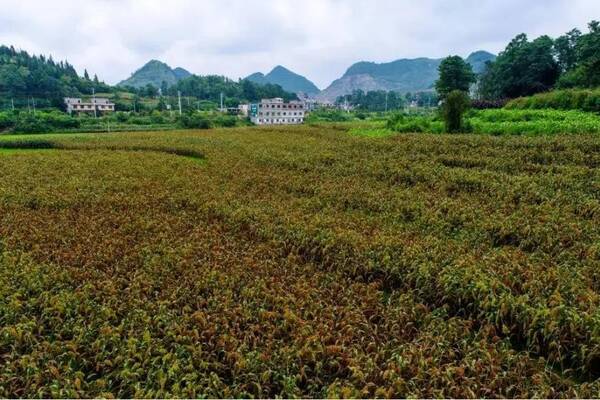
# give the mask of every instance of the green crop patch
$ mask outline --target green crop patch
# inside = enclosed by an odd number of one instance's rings
[[[600,392],[600,136],[594,135],[490,135],[403,133],[389,135],[383,126],[366,126],[369,138],[342,124],[309,126],[43,136],[25,140],[11,137],[0,142],[0,397],[536,397],[597,397]],[[3,157],[1,152],[20,152],[18,157]],[[22,150],[44,146],[52,150]],[[489,113],[483,118],[506,118]]]

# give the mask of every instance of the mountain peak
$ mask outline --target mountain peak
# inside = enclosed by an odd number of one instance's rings
[[[260,72],[253,73],[245,78],[256,83],[263,84],[270,83],[279,85],[286,91],[296,93],[302,92],[308,95],[316,95],[319,91],[318,87],[313,83],[303,76],[299,75],[280,65],[276,65],[269,73],[265,75]]]
[[[477,51],[473,52],[465,59],[472,66],[474,73],[479,73],[483,72],[488,61],[493,61],[496,59],[496,55],[486,51],[482,50]]]
[[[294,73],[290,71],[290,70],[280,65],[278,65],[274,67],[269,74],[281,72],[292,73]]]
[[[420,57],[412,59],[398,59],[390,62],[378,63],[366,61],[360,61],[350,66],[341,78],[336,80],[319,94],[318,98],[323,100],[334,101],[337,97],[351,93],[355,90],[361,90],[365,92],[373,90],[378,90],[402,92],[412,92],[433,90],[433,86],[438,77],[438,67],[443,59]],[[471,64],[475,73],[481,73],[485,67],[485,63],[495,59],[495,55],[486,51],[480,50],[470,54],[466,61]]]
[[[168,67],[170,68],[167,64],[159,60],[155,59],[152,59],[146,63],[142,68],[148,66],[152,66],[156,65]]]
[[[127,79],[120,82],[117,86],[132,86],[138,88],[151,84],[157,88],[161,87],[163,81],[169,85],[173,85],[178,81],[186,77],[191,75],[191,73],[180,67],[173,69],[167,64],[159,60],[152,59],[137,70]]]
[[[192,75],[190,72],[185,69],[181,67],[175,67],[177,68],[173,69],[173,72],[178,80],[180,80],[188,77]]]

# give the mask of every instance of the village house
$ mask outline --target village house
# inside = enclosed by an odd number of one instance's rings
[[[300,124],[304,122],[306,109],[304,103],[300,101],[290,101],[289,103],[285,103],[282,98],[273,98],[271,99],[263,99],[260,103],[251,105],[250,112],[251,121],[258,125],[291,124]]]
[[[84,101],[80,98],[65,98],[64,100],[66,105],[67,111],[70,115],[74,112],[79,113],[91,113],[98,112],[102,113],[115,111],[115,104],[111,102],[106,98],[93,98],[88,101]]]

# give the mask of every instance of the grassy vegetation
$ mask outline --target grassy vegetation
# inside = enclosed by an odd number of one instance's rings
[[[488,109],[486,110],[472,110],[465,116],[465,131],[470,133],[500,135],[539,135],[600,133],[600,118],[597,114],[572,110],[530,110],[508,109]],[[428,116],[416,115],[394,114],[388,119],[387,128],[392,132],[419,132],[440,133],[444,132],[444,124],[440,117],[434,114]]]
[[[593,112],[600,112],[600,89],[568,89],[566,90],[556,90],[527,97],[523,97],[512,100],[507,103],[506,108],[511,109],[551,109],[574,110]]]
[[[0,397],[168,397],[299,396],[390,397],[597,397],[600,393],[600,298],[599,294],[600,236],[600,136],[544,136],[434,135],[412,134],[373,138],[350,135],[345,125],[135,133],[43,136],[46,144],[29,138],[0,137],[0,148],[53,147],[55,151],[0,154],[0,330]]]

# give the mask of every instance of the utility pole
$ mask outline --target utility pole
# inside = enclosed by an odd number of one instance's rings
[[[32,96],[33,113],[34,117],[36,112],[35,104],[35,100]]]
[[[223,92],[221,92],[220,95],[220,111],[223,112]]]
[[[388,108],[388,91],[384,92],[386,93],[385,98],[385,112],[387,112]]]
[[[93,86],[92,90],[93,94],[93,101],[92,101],[94,109],[94,117],[97,118],[96,104],[95,95],[95,89]]]
[[[14,107],[14,100],[15,99],[11,98],[11,107],[13,112],[15,108]]]
[[[178,101],[179,111],[179,115],[183,114],[182,113],[181,98],[181,93],[182,92],[178,91]]]

